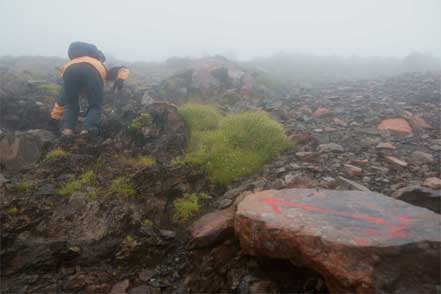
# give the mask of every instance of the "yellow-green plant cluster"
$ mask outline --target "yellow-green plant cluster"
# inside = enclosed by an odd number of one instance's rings
[[[120,156],[119,159],[119,160],[122,164],[131,166],[132,167],[139,167],[143,168],[146,167],[150,167],[156,164],[156,159],[150,156],[138,156],[134,158],[128,158],[124,156]]]
[[[70,153],[60,148],[55,148],[46,154],[45,160],[51,160],[57,158],[67,158],[70,154]]]
[[[115,178],[112,182],[110,189],[111,192],[127,198],[135,194],[135,191],[130,181],[127,177],[122,177]]]
[[[151,115],[147,113],[142,113],[140,114],[130,122],[128,129],[132,132],[136,132],[140,131],[143,127],[147,126],[153,122]]]
[[[208,195],[204,193],[197,194],[196,192],[191,194],[186,194],[181,198],[176,199],[174,202],[174,210],[173,221],[180,223],[184,223],[188,221],[199,211],[200,207],[200,201],[208,198]]]
[[[144,167],[150,167],[154,165],[155,165],[156,162],[154,158],[150,156],[140,156],[136,158],[136,160],[139,166]]]
[[[244,113],[227,115],[219,120],[217,128],[207,129],[200,129],[196,118],[188,118],[195,121],[189,124],[190,128],[195,127],[191,132],[191,140],[189,149],[184,158],[185,162],[204,166],[212,182],[223,184],[227,184],[232,182],[243,176],[249,175],[257,170],[267,161],[285,150],[289,147],[288,141],[283,128],[280,124],[271,119],[265,112],[246,112]],[[192,108],[194,104],[183,106],[187,108]],[[212,115],[210,110],[206,116]],[[187,110],[187,114],[192,112]],[[198,117],[204,117],[202,114]]]
[[[194,103],[187,103],[178,109],[178,111],[181,115],[192,132],[205,131],[212,130],[218,128],[220,122],[222,117],[216,109],[210,105],[206,105]]]
[[[12,208],[9,208],[5,211],[11,216],[16,216],[18,212],[18,209],[15,207],[10,207]]]
[[[15,184],[11,187],[11,191],[12,190],[16,192],[19,192],[23,193],[28,191],[29,190],[33,187],[32,183],[27,182],[23,181]]]
[[[59,92],[61,88],[57,84],[49,83],[45,83],[38,86],[39,90],[40,90],[48,94],[49,95],[54,96],[58,95]]]
[[[93,186],[96,179],[96,177],[93,171],[86,171],[76,179],[74,179],[70,181],[58,190],[58,193],[64,196],[71,196],[74,192],[78,192],[83,191],[86,187],[90,187]]]

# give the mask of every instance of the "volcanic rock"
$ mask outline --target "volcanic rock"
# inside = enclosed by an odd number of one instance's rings
[[[395,166],[400,167],[407,167],[408,165],[408,163],[397,158],[392,156],[385,156],[385,160],[389,163]]]
[[[411,154],[411,159],[412,163],[419,165],[426,164],[430,164],[434,162],[434,159],[432,155],[431,154],[419,151],[416,151]]]
[[[423,186],[438,190],[439,189],[441,189],[441,180],[440,178],[432,177],[431,178],[427,178],[423,183]]]
[[[331,111],[327,108],[323,107],[319,107],[312,115],[313,117],[318,118],[323,116],[329,113]]]
[[[315,152],[297,152],[296,155],[298,158],[304,161],[310,161],[317,158],[319,155],[319,153]]]
[[[344,121],[343,120],[338,118],[334,118],[333,120],[335,124],[340,125],[338,126],[346,127],[348,124]]]
[[[344,164],[343,169],[344,167],[344,172],[348,175],[352,177],[354,177],[361,176],[363,172],[364,171],[360,168],[349,164]]]
[[[401,118],[395,118],[393,119],[388,119],[384,120],[378,125],[377,129],[381,131],[389,131],[395,134],[402,135],[408,135],[412,133],[412,129],[408,122],[405,120]]]
[[[333,152],[343,152],[344,150],[342,146],[335,143],[330,143],[328,144],[323,144],[319,145],[318,150],[318,151],[322,153]]]
[[[44,130],[30,130],[25,132],[16,132],[13,134],[6,134],[0,138],[0,164],[2,164],[9,170],[15,172],[30,166],[39,160],[43,149],[47,144],[54,140],[55,136],[51,132]]]
[[[264,256],[289,260],[294,264],[301,264],[317,271],[323,276],[331,293],[366,293],[383,292],[434,293],[439,282],[441,253],[441,237],[439,233],[440,216],[428,210],[414,206],[374,192],[342,191],[307,189],[289,189],[280,191],[272,190],[263,191],[248,196],[239,204],[235,219],[235,231],[245,253],[256,256]]]
[[[386,142],[384,143],[380,143],[375,147],[378,149],[382,149],[395,150],[396,148],[392,143]]]
[[[441,212],[441,191],[436,191],[429,188],[418,186],[409,186],[400,189],[394,192],[391,197],[393,197],[411,204],[417,206],[426,208],[440,214]]]
[[[217,243],[232,235],[233,233],[234,209],[230,208],[229,209],[221,210],[216,211],[203,216],[192,225],[192,232],[191,230],[192,239],[190,243],[190,248],[197,248],[208,247]]]

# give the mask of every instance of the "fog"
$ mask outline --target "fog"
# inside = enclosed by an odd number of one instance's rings
[[[244,60],[259,56],[267,56],[280,52],[317,54],[319,55],[401,57],[415,51],[427,52],[439,57],[441,53],[441,0],[381,0],[357,1],[351,0],[329,1],[282,1],[230,0],[216,1],[198,0],[176,1],[128,1],[104,0],[96,1],[84,0],[66,1],[44,0],[33,1],[25,0],[0,0],[0,55],[26,55],[65,56],[69,42],[80,40],[94,43],[108,55],[130,61],[140,60],[160,61],[172,56],[202,56],[210,54],[220,54]]]

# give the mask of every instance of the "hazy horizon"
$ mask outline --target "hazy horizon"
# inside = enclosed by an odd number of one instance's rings
[[[16,0],[12,1],[0,0],[2,30],[0,32],[0,55],[33,55],[66,57],[67,47],[71,42],[80,40],[96,44],[106,55],[129,61],[160,61],[173,56],[184,56],[195,57],[218,54],[245,60],[256,57],[273,55],[279,52],[324,55],[371,57],[403,57],[414,51],[425,52],[441,58],[441,17],[441,1],[431,0],[352,1],[348,0],[330,1],[271,1],[259,2],[248,0],[238,1],[227,0],[215,3],[199,0],[182,2],[172,1],[91,1],[79,0],[68,4],[64,1],[41,0],[37,1]]]

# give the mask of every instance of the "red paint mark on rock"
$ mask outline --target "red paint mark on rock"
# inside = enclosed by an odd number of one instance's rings
[[[268,197],[261,200],[270,206],[273,212],[278,215],[283,214],[282,207],[295,208],[314,213],[318,213],[360,221],[360,222],[372,225],[376,227],[375,229],[370,229],[360,228],[359,231],[368,236],[381,236],[395,238],[403,238],[407,236],[405,230],[412,221],[406,216],[401,216],[391,222],[381,217],[374,217],[366,214],[355,212],[347,212],[313,206],[307,204],[294,202],[278,198]]]

